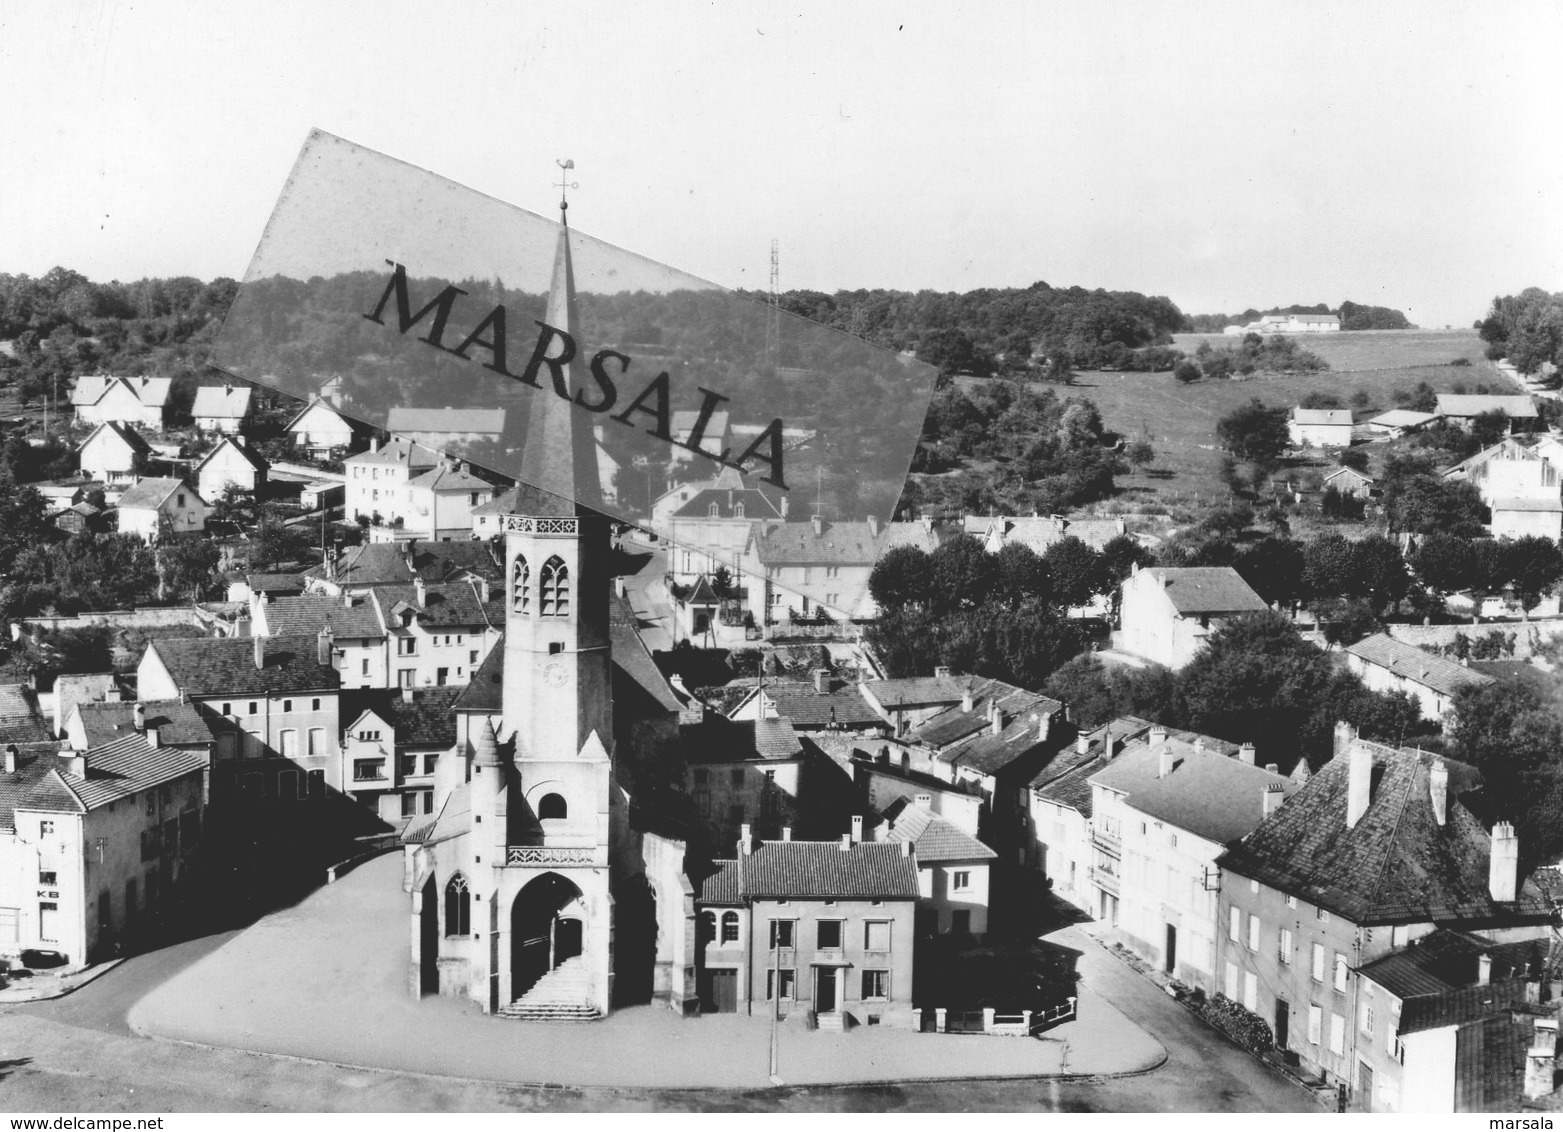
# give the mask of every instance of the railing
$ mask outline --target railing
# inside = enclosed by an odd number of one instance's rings
[[[1087,869],[1089,879],[1103,889],[1116,896],[1120,891],[1120,879],[1116,873],[1098,866],[1092,866]]]
[[[1063,1002],[1042,1010],[1026,1010],[1002,1013],[994,1008],[960,1010],[915,1008],[913,1012],[913,1031],[920,1032],[983,1034],[995,1036],[1030,1037],[1061,1023],[1077,1018],[1077,999],[1071,996]]]
[[[1090,829],[1090,839],[1092,844],[1098,847],[1112,852],[1115,856],[1121,854],[1121,836],[1104,831],[1093,825]]]

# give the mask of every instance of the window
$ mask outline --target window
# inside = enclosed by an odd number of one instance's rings
[[[696,768],[692,772],[694,785],[701,786],[708,784],[709,772],[708,768]]]
[[[1316,982],[1323,982],[1325,975],[1325,950],[1321,943],[1313,943],[1311,957],[1311,978]]]
[[[1371,1002],[1364,1002],[1362,1009],[1361,1029],[1363,1034],[1370,1039],[1374,1036],[1375,1013],[1374,1006]]]
[[[145,799],[145,812],[146,816],[154,816],[156,812],[156,797],[154,791],[148,790]]]
[[[282,712],[292,712],[293,708],[293,701],[290,699],[284,699],[282,702]]]
[[[248,714],[255,715],[259,713],[259,703],[256,701],[250,701],[248,704]]]
[[[430,775],[435,773],[438,757],[438,753],[434,754],[425,754],[423,757],[423,774]]]
[[[701,945],[715,940],[717,920],[715,912],[707,911],[701,914],[698,927],[697,943]]]
[[[308,791],[311,798],[323,798],[325,791],[325,778],[323,770],[308,770],[307,775]]]
[[[1241,921],[1242,913],[1238,907],[1232,906],[1229,911],[1229,939],[1235,943],[1241,940]]]
[[[567,565],[559,557],[553,556],[545,563],[541,571],[539,593],[539,612],[541,616],[556,616],[563,617],[569,615],[569,573]]]
[[[889,998],[889,971],[882,969],[867,969],[862,972],[861,998],[865,1000],[884,1000]]]
[[[445,889],[445,933],[447,937],[470,935],[470,893],[464,877],[458,872],[448,883]]]
[[[745,506],[742,502],[734,503],[733,513],[733,517],[740,520],[745,518]]]
[[[397,655],[402,656],[416,655],[417,651],[417,639],[414,637],[402,637],[398,639]]]
[[[1260,947],[1261,926],[1259,918],[1255,915],[1250,914],[1248,924],[1248,950],[1257,952]]]
[[[431,814],[433,809],[434,792],[431,790],[422,791],[422,813],[426,815]]]
[[[311,711],[321,711],[322,702],[320,698],[316,697],[311,699]]]
[[[1344,1019],[1340,1014],[1331,1013],[1330,1037],[1329,1048],[1333,1054],[1340,1055],[1344,1054]]]
[[[971,886],[971,874],[969,870],[955,870],[952,874],[952,892],[966,892],[970,890]]]
[[[778,975],[780,976],[780,991],[779,998],[783,1000],[791,1000],[795,998],[796,973],[795,969],[784,968],[779,970],[773,969],[767,971],[766,988],[766,1000],[770,1001],[777,997],[776,986]]]
[[[730,911],[723,914],[721,921],[721,935],[720,940],[723,945],[738,943],[740,926],[738,912]]]
[[[795,946],[795,921],[783,919],[770,919],[769,944],[769,949],[791,948]]]
[[[415,669],[400,669],[397,674],[398,682],[398,686],[402,688],[410,688],[414,687],[415,679]]]
[[[370,669],[370,662],[368,658],[363,658],[361,661],[361,675],[368,676]]]
[[[40,902],[39,907],[39,931],[40,939],[46,942],[56,942],[59,937],[58,906],[57,902]]]
[[[225,716],[233,715],[232,702],[224,702],[222,705],[222,710],[221,714]]]
[[[1282,927],[1279,933],[1279,947],[1278,956],[1281,963],[1290,965],[1292,961],[1293,937],[1291,929]]]
[[[40,869],[38,876],[38,884],[47,887],[54,887],[57,883],[57,872],[53,870],[44,870]]]
[[[780,799],[773,787],[765,791],[760,798],[760,817],[765,818],[777,818],[780,813]]]
[[[742,786],[746,777],[742,768],[737,768],[730,771],[730,781],[733,786]]]
[[[1289,894],[1285,898],[1285,902],[1288,909],[1297,909],[1297,900],[1295,896]]]
[[[361,741],[372,742],[378,742],[381,737],[381,732],[377,729],[366,729],[359,730],[358,737]]]
[[[1329,923],[1329,913],[1324,907],[1316,907],[1316,919],[1322,923]]]
[[[55,829],[55,821],[46,819],[39,822],[39,829],[40,837],[44,837],[53,836]]]
[[[697,810],[700,815],[705,818],[711,818],[711,796],[708,789],[696,789],[694,796]]]
[[[380,759],[362,759],[354,761],[354,780],[359,782],[381,780],[385,778],[384,769],[386,760]]]
[[[1307,1034],[1307,1041],[1316,1046],[1320,1044],[1322,1039],[1322,1008],[1316,1004],[1310,1004],[1308,1011]]]
[[[470,650],[469,655],[469,665],[476,666],[479,662],[479,654],[478,650]]]
[[[417,759],[415,755],[401,755],[398,759],[398,774],[402,777],[407,777],[417,774]]]
[[[1245,971],[1244,975],[1243,998],[1243,1006],[1250,1011],[1257,1011],[1257,978],[1256,973]]]
[[[1346,956],[1336,952],[1333,973],[1333,982],[1335,990],[1343,992],[1347,989],[1348,967]]]
[[[820,949],[839,949],[842,945],[842,922],[838,920],[822,920],[817,922],[817,941],[816,946]]]
[[[1238,970],[1235,964],[1229,961],[1225,967],[1225,974],[1224,993],[1229,1000],[1236,1002],[1238,995]]]
[[[865,939],[864,946],[865,950],[877,952],[889,952],[891,945],[891,922],[885,921],[867,921],[865,925]]]
[[[283,758],[295,758],[298,753],[298,732],[294,729],[285,729],[280,734],[280,752]]]
[[[568,809],[566,801],[559,793],[549,793],[541,799],[538,809],[538,816],[540,820],[562,820],[568,817]]]
[[[279,772],[278,781],[278,795],[280,799],[288,801],[298,800],[298,771],[290,771]]]
[[[719,504],[712,502],[708,508],[708,518],[715,519],[719,518]]]
[[[325,733],[324,728],[310,728],[307,735],[307,755],[312,756],[321,756],[326,754]]]
[[[401,817],[411,817],[416,815],[417,811],[417,797],[415,793],[408,792],[401,795]]]

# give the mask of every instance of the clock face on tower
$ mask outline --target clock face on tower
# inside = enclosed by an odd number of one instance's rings
[[[567,682],[567,673],[565,668],[562,664],[556,662],[547,664],[543,671],[543,678],[546,685],[556,688],[561,687]]]

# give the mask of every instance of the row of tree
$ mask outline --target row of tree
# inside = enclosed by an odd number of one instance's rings
[[[1540,288],[1531,287],[1516,295],[1495,298],[1487,316],[1474,324],[1482,339],[1488,343],[1486,354],[1490,359],[1507,358],[1521,373],[1534,374],[1548,364],[1563,367],[1563,293],[1549,293]]]
[[[1236,314],[1199,314],[1186,316],[1184,329],[1188,332],[1201,333],[1220,333],[1229,325],[1247,325],[1267,315],[1280,314],[1335,314],[1325,303],[1310,305],[1296,305],[1259,310],[1252,308]],[[1343,330],[1408,329],[1414,328],[1402,312],[1391,308],[1356,303],[1346,299],[1341,303],[1338,312]]]

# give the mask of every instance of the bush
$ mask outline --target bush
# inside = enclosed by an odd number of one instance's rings
[[[1273,1031],[1263,1018],[1218,993],[1212,998],[1194,1005],[1195,1013],[1251,1053],[1262,1054],[1274,1047]]]

